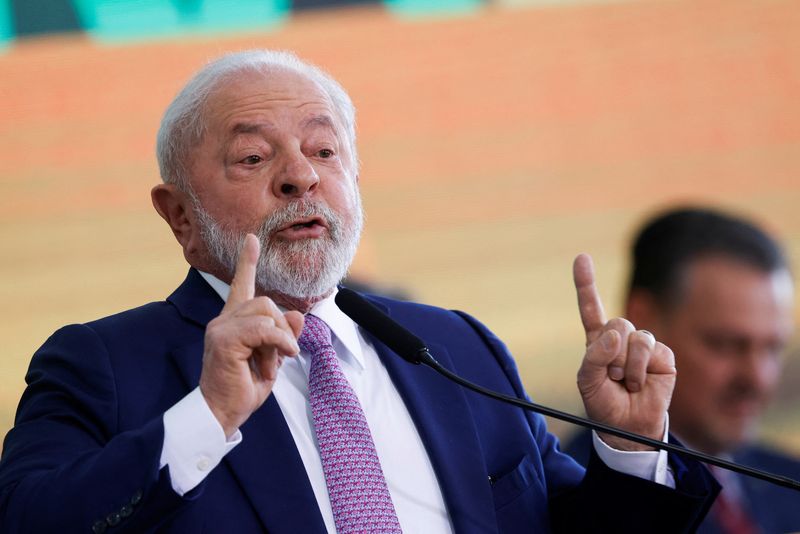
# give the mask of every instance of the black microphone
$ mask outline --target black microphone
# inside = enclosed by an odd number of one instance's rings
[[[694,458],[700,461],[796,490],[800,491],[800,482],[790,478],[738,464],[675,444],[663,442],[607,425],[487,389],[458,376],[442,366],[430,353],[424,342],[418,337],[392,319],[377,307],[352,290],[340,286],[335,301],[339,308],[354,321],[404,359],[413,364],[425,364],[440,374],[462,386],[479,393],[537,413],[660,449]]]

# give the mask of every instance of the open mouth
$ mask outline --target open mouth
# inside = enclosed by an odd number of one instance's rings
[[[327,226],[321,217],[310,217],[296,220],[279,230],[278,234],[287,237],[319,237],[327,230]]]
[[[295,230],[299,230],[305,228],[311,228],[317,225],[321,225],[321,221],[317,219],[310,219],[312,220],[298,222],[293,224],[288,228]]]

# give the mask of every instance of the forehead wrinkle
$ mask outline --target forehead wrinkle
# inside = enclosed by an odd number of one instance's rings
[[[300,87],[293,85],[291,79],[284,83],[286,79],[282,77],[266,80],[259,76],[246,76],[221,85],[211,94],[205,105],[210,119],[204,130],[219,129],[228,142],[240,135],[274,133],[278,130],[277,123],[268,120],[268,117],[257,117],[263,109],[267,114],[278,113],[277,117],[290,110],[305,111],[306,116],[297,126],[303,129],[322,126],[329,129],[338,141],[344,143],[348,170],[355,173],[357,167],[352,156],[348,130],[345,125],[346,120],[327,92],[315,81],[302,78]],[[259,129],[250,125],[262,122],[268,123],[266,128]],[[242,116],[252,114],[250,118]]]
[[[268,133],[277,131],[279,127],[268,121],[248,122],[250,121],[240,121],[233,124],[228,133],[229,137],[235,137],[239,135],[244,135],[253,134],[262,136],[266,136]],[[329,130],[338,138],[339,136],[337,129],[331,117],[324,114],[318,114],[307,118],[302,121],[300,125],[303,130],[322,128]]]
[[[265,111],[278,113],[282,110],[299,109],[309,106],[323,106],[327,109],[331,108],[328,100],[317,95],[305,98],[295,92],[278,88],[264,91],[252,92],[240,91],[228,89],[227,91],[223,90],[209,100],[207,106],[211,114],[216,113],[223,124],[228,122],[238,114]]]
[[[241,134],[264,134],[277,131],[279,127],[271,121],[265,118],[254,118],[254,120],[246,120],[248,119],[237,120],[227,129],[226,134],[232,137]],[[314,114],[302,120],[299,125],[301,129],[305,130],[316,127],[322,127],[330,129],[338,138],[338,130],[334,121],[331,117],[327,110]],[[258,105],[248,106],[244,109],[233,110],[227,113],[223,123],[229,120],[239,113],[245,113],[258,110]],[[292,107],[298,109],[308,106],[314,106],[322,103],[316,102],[301,102],[291,106],[286,106],[286,108]]]
[[[268,131],[275,129],[275,126],[270,123],[266,122],[253,123],[249,122],[236,122],[230,130],[230,133],[234,136],[238,134],[262,134]]]

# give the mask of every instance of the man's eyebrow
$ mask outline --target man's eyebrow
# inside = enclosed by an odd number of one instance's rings
[[[318,115],[314,115],[307,118],[300,124],[304,129],[309,127],[316,126],[323,126],[331,129],[336,134],[336,129],[333,121],[331,117],[327,115],[322,114]]]
[[[242,134],[247,134],[262,133],[267,131],[273,129],[272,125],[264,123],[236,123],[231,130],[231,135]]]
[[[258,122],[254,123],[250,122],[238,122],[231,128],[230,133],[233,136],[240,134],[261,134],[274,129],[273,125],[269,123]],[[311,116],[305,119],[301,123],[301,127],[304,129],[311,127],[316,127],[320,126],[331,129],[336,134],[336,128],[332,118],[327,115],[321,114]]]

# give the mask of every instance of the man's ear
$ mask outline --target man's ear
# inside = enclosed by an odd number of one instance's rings
[[[185,254],[191,254],[196,247],[199,233],[194,216],[191,198],[174,184],[158,184],[151,189],[151,196],[152,204],[161,217],[167,222],[176,238],[183,248]]]
[[[661,328],[662,316],[663,312],[654,295],[649,291],[642,289],[632,289],[625,303],[625,317],[634,324],[637,329],[644,329],[649,331],[658,337],[658,332]]]

